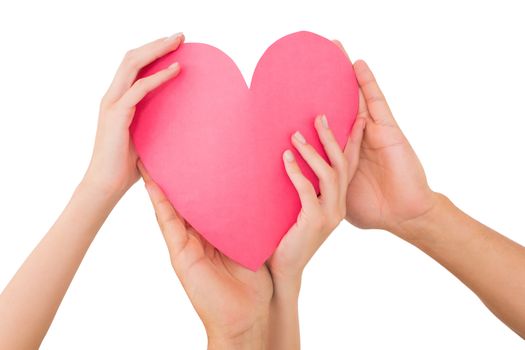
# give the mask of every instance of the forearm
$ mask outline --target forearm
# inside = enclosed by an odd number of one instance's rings
[[[270,307],[270,313],[269,349],[276,350],[291,350],[300,349],[300,333],[298,309],[298,299],[300,282],[290,286],[276,286]]]
[[[422,217],[400,226],[397,234],[422,250],[450,271],[475,293],[495,315],[521,336],[525,338],[525,248],[473,219],[454,206],[452,202],[442,195],[436,195],[437,203],[432,210]]]
[[[96,190],[87,184],[83,183],[77,187],[69,203],[47,234],[33,251],[12,279],[0,296],[0,348],[19,349],[34,349],[38,348],[52,321],[63,297],[86,252],[97,232],[115,204],[117,199]]]

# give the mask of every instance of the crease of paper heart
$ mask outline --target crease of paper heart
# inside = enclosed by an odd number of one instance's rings
[[[214,47],[200,43],[184,43],[179,49],[160,58],[143,69],[138,78],[152,74],[177,61],[182,67],[179,76],[152,91],[137,105],[130,131],[138,155],[152,178],[162,189],[173,206],[207,241],[231,259],[250,269],[255,271],[272,255],[285,233],[295,223],[301,207],[298,195],[284,170],[282,154],[285,149],[291,149],[290,136],[298,129],[320,154],[328,161],[313,125],[314,118],[319,114],[326,114],[331,128],[340,147],[344,147],[356,116],[358,105],[358,87],[351,62],[333,42],[316,34],[302,31],[285,36],[270,46],[258,62],[249,89],[237,65],[225,53]],[[319,194],[318,179],[297,152],[293,150],[302,170]]]

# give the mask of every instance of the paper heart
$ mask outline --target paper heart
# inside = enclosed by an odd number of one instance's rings
[[[333,42],[310,32],[298,32],[282,38],[269,47],[258,62],[249,89],[238,67],[225,53],[214,47],[199,43],[185,43],[177,50],[157,60],[142,70],[138,77],[150,75],[176,61],[182,66],[179,76],[151,92],[137,105],[134,120],[130,129],[137,153],[153,179],[162,189],[175,208],[207,241],[233,260],[253,270],[258,269],[272,254],[283,236],[296,220],[301,207],[297,193],[284,170],[282,154],[285,149],[292,148],[289,137],[298,129],[326,160],[327,159],[313,126],[314,117],[321,113],[326,114],[339,145],[344,147],[357,113],[358,101],[358,87],[351,62]],[[318,179],[294,149],[302,170],[318,190]]]

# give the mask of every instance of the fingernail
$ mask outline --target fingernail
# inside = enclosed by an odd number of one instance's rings
[[[302,134],[298,131],[297,130],[294,134],[294,138],[299,142],[303,144],[306,144],[306,140]]]
[[[176,63],[171,63],[173,64],[169,65],[168,69],[172,69],[174,70],[178,69],[180,65],[179,64],[178,62],[174,62]]]
[[[291,150],[286,150],[284,153],[284,157],[287,162],[291,162],[294,161],[295,158]]]
[[[326,115],[323,114],[321,117],[321,122],[324,128],[328,129],[329,128],[328,123],[326,116]]]
[[[179,33],[176,33],[166,38],[165,37],[165,41],[173,41],[180,37],[184,33],[180,32],[177,32]]]

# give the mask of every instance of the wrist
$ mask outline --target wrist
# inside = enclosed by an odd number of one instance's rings
[[[273,275],[274,290],[272,302],[276,301],[281,302],[283,301],[287,303],[293,301],[297,302],[299,296],[301,285],[301,275],[291,278],[279,278]]]
[[[250,327],[239,332],[230,333],[230,332],[211,331],[207,329],[206,330],[208,337],[208,350],[221,350],[225,349],[232,350],[241,350],[248,349],[252,350],[264,349],[266,345],[266,341],[268,334],[268,318],[265,318],[258,321]]]
[[[79,194],[82,195],[88,196],[103,205],[106,204],[112,207],[119,201],[123,194],[124,193],[114,190],[107,186],[103,186],[105,185],[96,181],[95,181],[88,177],[84,177],[77,186],[75,190],[75,195]]]
[[[433,191],[433,202],[429,209],[417,217],[402,222],[396,225],[391,231],[394,234],[412,244],[417,245],[430,238],[429,232],[435,227],[439,226],[440,223],[448,217],[453,214],[455,208],[451,201],[444,195]]]
[[[299,292],[295,293],[286,293],[274,294],[274,295],[270,304],[270,315],[272,322],[272,327],[275,327],[276,320],[291,319],[289,318],[295,319],[298,314],[298,306]]]
[[[293,285],[280,285],[278,288],[274,287],[274,294],[270,306],[270,330],[268,338],[270,349],[281,350],[300,349],[299,313],[298,306],[298,301],[300,285],[296,283]]]
[[[107,200],[117,202],[125,193],[128,189],[120,189],[116,186],[114,186],[98,179],[90,175],[89,169],[79,184],[77,188],[83,191],[88,192],[93,195],[103,200]]]

